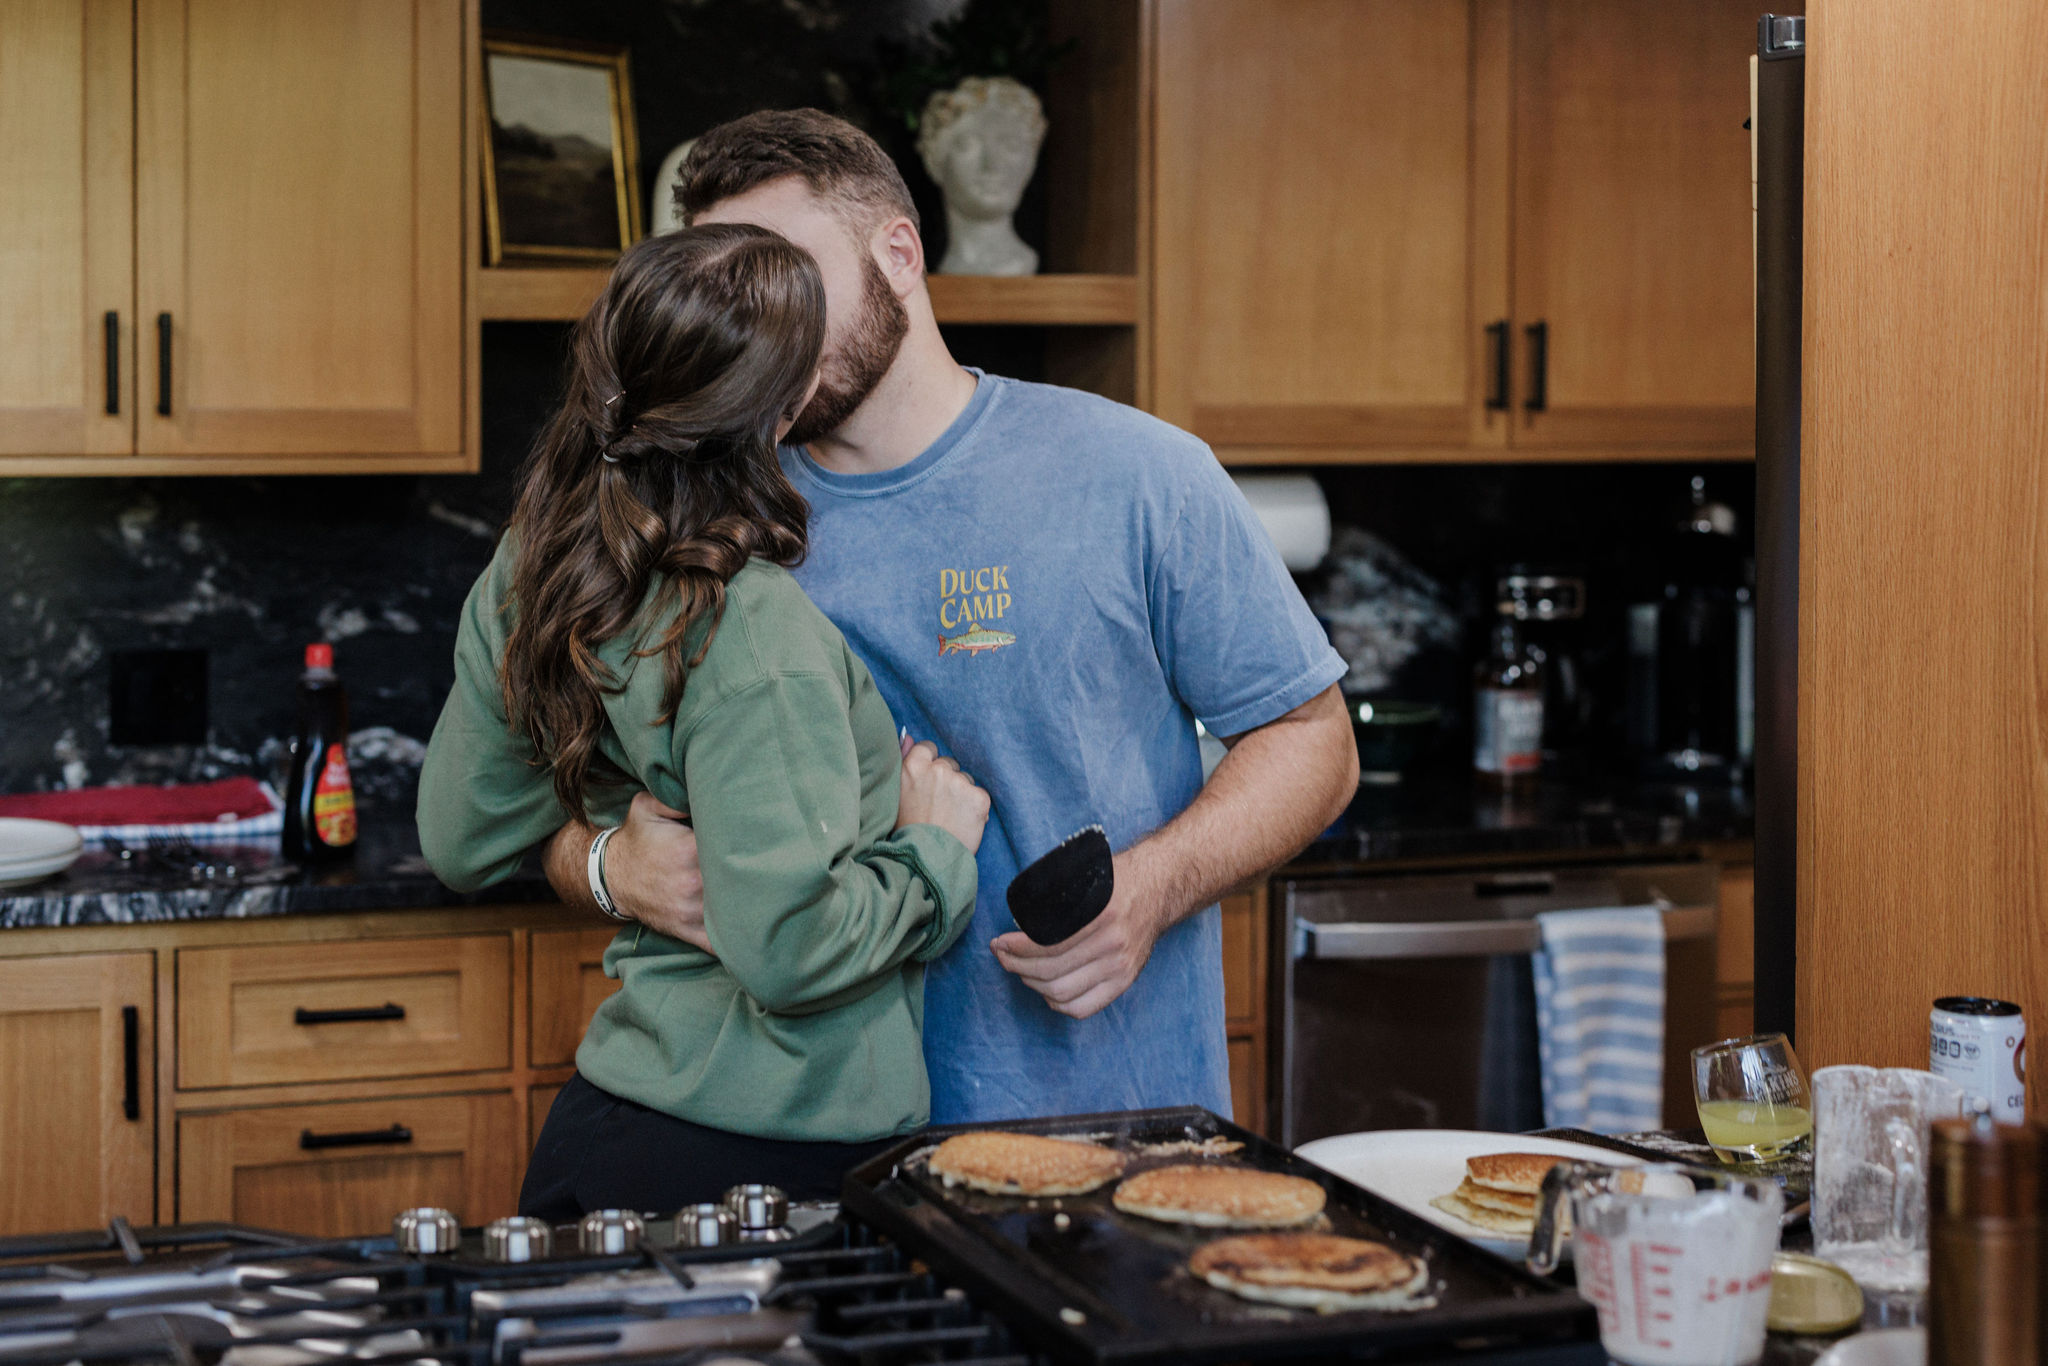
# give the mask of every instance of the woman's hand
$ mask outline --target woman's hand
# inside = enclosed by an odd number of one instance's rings
[[[962,771],[954,760],[940,756],[931,742],[905,743],[902,762],[897,830],[916,824],[933,824],[955,836],[972,853],[977,851],[991,808],[991,796]]]

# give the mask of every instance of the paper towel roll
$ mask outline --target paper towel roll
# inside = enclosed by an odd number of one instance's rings
[[[1329,551],[1331,540],[1331,521],[1327,503],[1316,479],[1306,475],[1265,475],[1251,474],[1231,476],[1276,546],[1288,570],[1301,573],[1318,567]]]

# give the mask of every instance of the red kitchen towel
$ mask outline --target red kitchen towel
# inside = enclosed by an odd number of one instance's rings
[[[239,777],[201,784],[162,786],[118,786],[0,796],[0,817],[46,819],[81,827],[176,826],[254,819],[278,810],[276,799],[266,786],[252,777]]]

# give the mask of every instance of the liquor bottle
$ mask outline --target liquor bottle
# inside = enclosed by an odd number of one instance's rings
[[[318,863],[346,859],[352,854],[357,832],[356,808],[347,761],[347,707],[345,691],[335,672],[332,645],[323,643],[306,646],[304,671],[299,682],[300,724],[293,741],[283,835],[284,854],[299,862]]]
[[[1533,785],[1540,769],[1544,721],[1542,662],[1528,647],[1512,599],[1497,603],[1499,617],[1491,633],[1489,655],[1475,669],[1474,712],[1474,774],[1482,786],[1499,791],[1516,791]]]

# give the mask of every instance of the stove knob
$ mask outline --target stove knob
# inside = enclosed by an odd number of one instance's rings
[[[700,1203],[684,1207],[675,1216],[675,1245],[682,1248],[713,1248],[736,1242],[739,1237],[739,1221],[733,1211],[719,1203]]]
[[[417,1255],[445,1255],[455,1252],[459,1246],[461,1233],[459,1220],[449,1210],[433,1207],[419,1207],[402,1212],[393,1219],[393,1236],[401,1253]]]
[[[525,1263],[547,1257],[551,1251],[552,1233],[551,1226],[541,1219],[510,1215],[493,1221],[484,1228],[484,1252],[487,1260],[497,1263]]]
[[[609,1209],[589,1212],[579,1223],[579,1245],[582,1252],[593,1255],[619,1255],[632,1250],[644,1232],[644,1222],[638,1214],[626,1210]]]
[[[787,1230],[788,1200],[783,1191],[772,1185],[746,1184],[731,1188],[724,1196],[724,1205],[736,1218],[742,1239],[772,1241],[794,1236]]]

